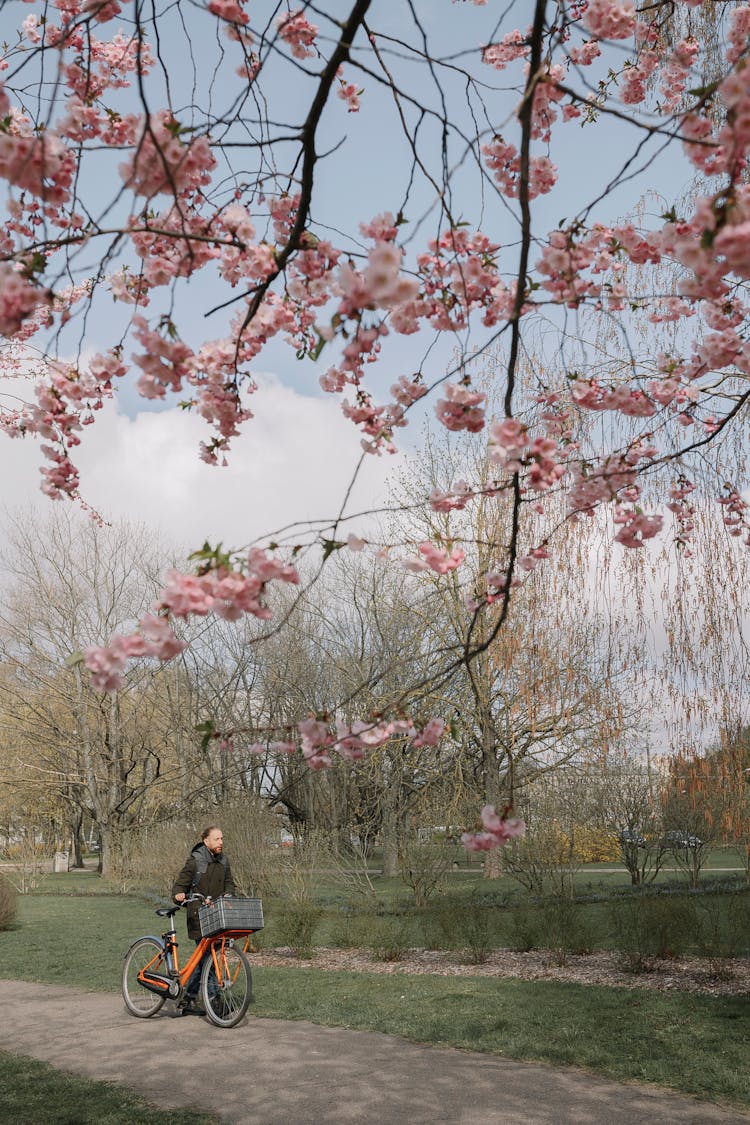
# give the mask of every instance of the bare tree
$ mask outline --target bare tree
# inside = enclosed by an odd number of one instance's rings
[[[164,560],[152,535],[142,528],[122,524],[104,527],[70,512],[56,510],[41,524],[23,514],[8,522],[8,547],[3,558],[5,594],[0,612],[0,654],[4,673],[0,680],[3,742],[27,777],[68,807],[68,828],[75,839],[84,812],[94,821],[101,841],[101,867],[105,872],[124,832],[149,810],[171,804],[181,771],[174,741],[175,715],[165,704],[163,686],[174,671],[135,665],[122,690],[110,694],[94,691],[80,665],[69,660],[81,649],[106,633],[125,627],[149,604]]]

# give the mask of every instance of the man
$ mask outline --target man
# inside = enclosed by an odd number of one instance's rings
[[[194,846],[182,869],[176,878],[172,890],[174,902],[181,903],[195,891],[211,899],[235,893],[235,886],[229,863],[223,852],[223,833],[218,826],[210,826],[203,831],[201,842]],[[183,1012],[200,1010],[196,1003],[199,989],[202,965],[202,961],[191,975],[179,1007]],[[187,905],[187,935],[198,943],[201,939],[199,916],[200,899]]]

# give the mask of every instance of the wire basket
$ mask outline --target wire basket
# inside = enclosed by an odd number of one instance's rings
[[[224,897],[208,904],[201,905],[198,912],[201,933],[203,937],[210,937],[225,931],[256,932],[264,927],[262,901],[254,898]]]

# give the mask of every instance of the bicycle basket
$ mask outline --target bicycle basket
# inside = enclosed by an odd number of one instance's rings
[[[210,937],[225,931],[237,931],[252,932],[262,929],[264,924],[263,919],[262,900],[253,898],[229,897],[231,898],[221,898],[207,905],[201,905],[198,912],[201,933],[203,937]]]

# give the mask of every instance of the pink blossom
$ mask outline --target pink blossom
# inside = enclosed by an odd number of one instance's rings
[[[391,394],[398,404],[406,407],[417,401],[427,393],[427,387],[415,378],[411,379],[406,376],[401,376],[397,383],[391,387]]]
[[[505,466],[510,471],[518,471],[527,444],[526,435],[526,427],[515,418],[506,418],[499,422],[494,422],[490,427],[489,454],[491,460]]]
[[[569,49],[569,57],[574,64],[581,66],[589,66],[600,56],[601,50],[596,40],[590,40],[578,47],[574,46]]]
[[[122,676],[127,660],[126,654],[110,647],[100,646],[87,646],[84,650],[84,661],[86,666],[91,674],[91,683],[95,690],[107,692],[117,691],[122,685]]]
[[[46,131],[40,137],[19,131],[0,132],[0,177],[48,202],[57,204],[68,202],[70,195],[70,188],[76,168],[76,161],[73,153],[53,131]]]
[[[593,35],[601,39],[624,39],[632,35],[635,27],[635,11],[632,0],[589,0],[588,7],[583,17],[583,21]]]
[[[39,22],[36,14],[31,14],[26,17],[22,23],[23,30],[26,37],[32,44],[38,44],[41,40],[41,36],[39,32]]]
[[[0,262],[0,335],[11,336],[17,332],[24,320],[28,318],[41,306],[51,304],[52,294],[27,280],[20,271],[9,262]]]
[[[615,541],[628,548],[642,548],[647,540],[658,535],[662,528],[664,518],[660,515],[649,516],[635,509],[618,508],[614,516],[615,523],[621,524],[620,530],[615,536]]]
[[[113,634],[107,646],[89,646],[83,650],[84,662],[91,674],[91,682],[95,689],[108,692],[117,690],[122,684],[124,670],[129,659],[142,656],[154,656],[163,661],[169,660],[187,646],[175,636],[167,619],[146,614],[139,623],[139,632],[129,635]]]
[[[98,23],[103,23],[115,18],[121,13],[122,9],[121,5],[118,0],[85,0],[82,6],[82,11],[92,14]]]
[[[522,837],[525,833],[525,825],[522,819],[498,816],[493,805],[485,805],[481,811],[481,818],[484,829],[482,833],[463,833],[461,840],[463,846],[470,851],[488,851],[506,844],[511,840]]]
[[[275,580],[293,584],[299,584],[299,574],[293,565],[285,563],[271,555],[261,548],[252,548],[249,553],[247,563],[249,573],[263,583]]]
[[[431,491],[428,497],[428,501],[432,510],[438,512],[447,512],[457,510],[463,510],[475,494],[467,483],[461,480],[454,483],[448,491],[444,492],[436,488]]]
[[[177,196],[185,195],[209,184],[216,161],[206,137],[201,135],[183,142],[179,125],[169,112],[163,111],[149,118],[133,158],[120,166],[120,172],[126,184],[137,194],[150,198],[163,192]]]
[[[395,218],[391,212],[386,212],[367,222],[363,222],[359,224],[360,230],[363,236],[367,238],[371,238],[376,241],[393,241],[397,235],[398,229]]]
[[[412,745],[416,748],[425,747],[437,747],[439,744],[445,729],[445,724],[444,720],[436,718],[431,718],[415,736],[412,741]]]
[[[508,63],[517,59],[527,57],[529,52],[529,33],[524,34],[517,29],[503,36],[499,43],[483,47],[482,54],[483,61],[499,70],[505,69]]]
[[[347,109],[350,113],[359,111],[360,107],[360,96],[363,91],[354,83],[346,81],[342,75],[342,68],[339,68],[338,79],[339,84],[337,91],[338,96],[347,103]]]
[[[297,749],[297,745],[294,741],[288,740],[271,741],[268,746],[268,750],[273,753],[277,753],[289,755],[294,754]]]
[[[297,728],[301,736],[301,747],[303,755],[309,767],[315,770],[329,767],[332,763],[329,751],[334,742],[334,738],[325,722],[313,719],[307,719],[297,723]]]
[[[483,392],[475,392],[465,385],[448,383],[445,387],[445,398],[438,401],[436,405],[436,413],[439,420],[447,429],[454,431],[467,430],[471,432],[478,432],[485,426],[483,404],[486,397]]]
[[[153,655],[164,661],[171,659],[185,649],[186,643],[177,638],[167,618],[146,613],[139,621],[140,632],[147,644],[148,655]]]
[[[518,198],[521,186],[521,166],[520,155],[514,145],[504,141],[502,137],[497,137],[492,143],[482,146],[482,152],[504,194],[511,198]],[[532,156],[529,161],[529,175],[527,188],[529,200],[535,198],[539,195],[548,193],[557,181],[557,169],[548,157]]]
[[[412,558],[404,560],[403,566],[416,574],[429,568],[441,575],[456,569],[464,561],[465,553],[461,548],[455,547],[449,552],[447,548],[440,548],[430,542],[423,542],[419,547],[422,558]]]
[[[242,6],[242,0],[209,0],[208,8],[214,14],[227,21],[235,24],[244,25],[248,23],[249,18]]]
[[[280,37],[288,43],[294,56],[301,59],[316,55],[315,42],[318,30],[317,26],[309,23],[300,8],[287,14],[282,14],[276,17],[276,24]]]

